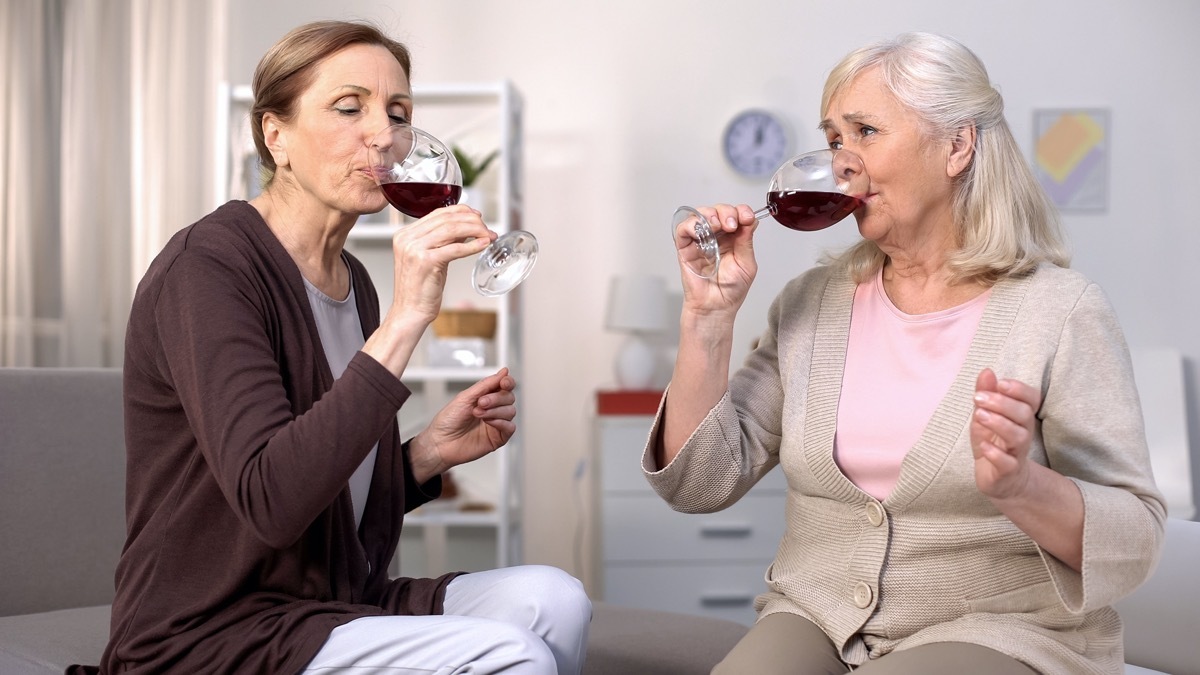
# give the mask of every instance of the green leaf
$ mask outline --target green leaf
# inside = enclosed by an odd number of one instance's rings
[[[451,149],[462,171],[463,187],[469,187],[476,182],[478,178],[499,155],[499,150],[495,150],[480,161],[475,160],[465,153],[462,149],[457,146],[452,146]]]

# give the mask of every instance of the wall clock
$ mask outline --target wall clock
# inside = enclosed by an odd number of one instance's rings
[[[770,176],[788,156],[790,141],[786,126],[779,116],[763,109],[747,109],[735,115],[725,128],[722,139],[722,147],[724,158],[733,170],[744,177],[761,178]]]

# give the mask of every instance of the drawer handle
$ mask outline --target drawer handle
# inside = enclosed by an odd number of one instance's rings
[[[704,524],[700,526],[700,532],[702,537],[725,538],[743,538],[751,536],[753,529],[752,525],[748,524]]]
[[[715,592],[702,594],[700,598],[700,603],[702,607],[711,608],[721,608],[749,606],[753,601],[753,596],[742,593],[723,593]]]

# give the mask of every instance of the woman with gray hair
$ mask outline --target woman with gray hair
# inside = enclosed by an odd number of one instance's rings
[[[1123,670],[1121,621],[1111,605],[1148,577],[1161,546],[1165,506],[1153,480],[1130,356],[1117,318],[1101,289],[1068,267],[1068,257],[1055,212],[1024,162],[1003,115],[1003,102],[977,56],[946,36],[916,33],[856,50],[832,69],[822,99],[822,123],[837,172],[865,172],[868,185],[855,215],[862,241],[789,282],[770,307],[767,329],[741,368],[729,377],[733,323],[757,270],[751,242],[758,225],[749,206],[720,204],[700,210],[720,237],[722,267],[712,281],[685,274],[679,355],[642,463],[650,484],[675,510],[706,513],[729,507],[778,464],[787,476],[786,530],[757,601],[758,622],[713,672],[946,674],[1119,673]]]

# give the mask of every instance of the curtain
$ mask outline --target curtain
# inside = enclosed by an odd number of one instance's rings
[[[129,75],[131,28],[130,6],[125,2],[66,1],[64,23],[62,119],[60,134],[62,145],[59,181],[62,243],[60,249],[62,308],[58,366],[111,366],[120,364],[120,345],[117,341],[117,326],[133,295],[119,272],[128,258],[131,197],[131,79]]]
[[[214,181],[218,162],[228,162],[228,153],[218,126],[228,104],[223,92],[226,46],[226,3],[222,0],[199,2],[192,0],[135,0],[133,72],[134,76],[135,185],[139,191],[134,197],[131,279],[136,283],[152,260],[175,231],[197,220],[212,209],[224,186],[218,191]]]
[[[55,161],[59,146],[57,134],[62,43],[61,26],[61,1],[31,2],[24,0],[0,0],[0,72],[6,74],[0,84],[0,365],[32,366],[52,347],[53,318],[60,313],[56,260],[50,268],[36,263],[47,258],[58,247],[58,208]]]
[[[125,324],[137,281],[173,232],[195,221],[213,207],[218,84],[223,78],[225,50],[225,1],[157,0],[0,0],[5,99],[0,104],[0,284],[0,365],[121,366]]]

